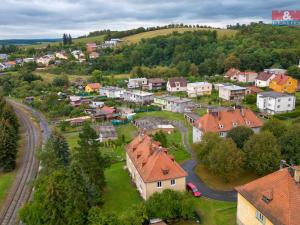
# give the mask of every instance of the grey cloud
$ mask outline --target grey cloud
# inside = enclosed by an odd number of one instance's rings
[[[74,36],[83,34],[98,29],[124,29],[133,28],[137,26],[147,26],[160,25],[170,23],[196,23],[207,24],[217,26],[225,26],[226,24],[238,22],[249,22],[255,20],[263,20],[269,22],[271,17],[271,10],[276,9],[300,9],[300,0],[288,0],[284,1],[278,0],[191,0],[85,0],[1,0],[0,13],[0,39],[4,38],[41,37],[58,37],[64,32],[70,32]]]

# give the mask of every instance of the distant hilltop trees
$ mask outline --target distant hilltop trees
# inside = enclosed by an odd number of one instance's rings
[[[174,28],[214,28],[210,26],[196,24],[192,25],[188,25],[181,23],[179,24],[171,24],[163,26],[147,27],[149,28],[139,27],[139,28],[122,31],[118,31],[104,30],[90,32],[87,36],[82,36],[79,38],[88,37],[92,37],[102,35],[106,35],[104,39],[107,40],[111,39],[112,38],[121,38],[132,35],[142,33],[147,31],[151,31],[163,29]],[[217,29],[219,28],[215,28],[213,29]]]
[[[71,45],[73,43],[71,35],[69,34],[64,33],[63,35],[63,39],[62,42],[63,40],[63,45]]]

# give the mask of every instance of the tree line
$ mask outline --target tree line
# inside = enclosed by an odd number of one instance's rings
[[[220,137],[215,133],[205,133],[202,141],[194,146],[198,156],[198,160],[202,163],[212,172],[222,177],[224,181],[230,181],[239,176],[242,171],[247,170],[252,171],[261,176],[276,171],[279,167],[279,163],[282,158],[291,164],[300,164],[300,125],[298,124],[289,125],[277,119],[271,119],[264,124],[260,133],[255,133],[249,128],[244,126],[236,127],[229,131],[225,139]]]
[[[151,218],[155,218],[159,217],[166,220],[172,220],[178,218],[188,219],[193,217],[195,210],[192,197],[183,193],[167,190],[162,193],[157,193],[150,197],[149,201],[133,206],[127,214],[110,212],[103,210],[103,205],[105,201],[103,197],[106,184],[106,180],[104,174],[105,169],[109,167],[112,160],[99,149],[100,143],[96,140],[98,137],[94,129],[89,124],[85,124],[82,131],[79,135],[78,146],[71,151],[64,137],[56,130],[47,141],[42,151],[39,151],[38,156],[42,168],[37,179],[34,184],[35,190],[32,201],[28,202],[20,211],[21,220],[26,224],[37,225],[71,225],[75,224],[80,225],[117,225],[121,224],[128,225],[139,225],[144,224]]]
[[[270,25],[253,23],[238,30],[236,35],[223,36],[215,31],[205,30],[201,31],[187,32],[180,34],[176,32],[172,34],[164,36],[160,36],[148,39],[144,39],[137,44],[123,46],[113,50],[105,52],[96,60],[93,63],[92,67],[105,71],[119,73],[129,72],[135,67],[147,67],[152,68],[158,66],[164,66],[177,69],[181,76],[186,76],[190,74],[192,64],[197,67],[195,75],[208,75],[221,74],[229,68],[234,67],[244,70],[262,71],[263,69],[272,67],[287,68],[297,64],[300,57],[300,51],[298,47],[300,43],[298,36],[300,35],[300,30],[287,27],[275,27]]]
[[[8,172],[14,170],[16,166],[16,160],[18,148],[19,132],[19,123],[15,113],[11,105],[8,104],[3,97],[0,97],[0,171]]]

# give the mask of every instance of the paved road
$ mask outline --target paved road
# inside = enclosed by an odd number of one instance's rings
[[[173,121],[172,124],[180,130],[182,134],[182,141],[185,148],[192,156],[193,159],[186,161],[182,164],[182,166],[186,171],[188,173],[187,182],[193,182],[198,188],[201,192],[203,196],[213,199],[223,201],[235,201],[237,200],[237,196],[236,191],[220,191],[209,188],[196,174],[194,171],[195,166],[196,167],[197,163],[195,154],[190,144],[188,136],[188,130],[184,124],[180,121]]]
[[[50,133],[50,130],[48,126],[46,121],[42,115],[31,108],[20,103],[18,103],[12,100],[8,100],[13,106],[15,110],[17,116],[24,127],[26,134],[26,143],[24,147],[24,151],[19,168],[18,167],[16,178],[10,190],[6,200],[0,212],[0,225],[13,225],[19,223],[18,213],[20,208],[30,199],[32,192],[32,188],[27,184],[36,178],[38,171],[39,163],[36,159],[34,154],[36,149],[41,146],[42,142],[44,143]],[[32,117],[36,117],[39,122],[40,120],[40,126],[36,126],[33,122]],[[41,129],[43,135],[41,135]]]

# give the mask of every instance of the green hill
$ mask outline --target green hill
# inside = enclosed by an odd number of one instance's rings
[[[91,42],[102,42],[104,37],[104,35],[100,35],[98,36],[89,37],[81,38],[74,38],[73,41],[76,44],[85,44]],[[48,42],[43,43],[30,45],[24,45],[24,48],[43,48],[50,44],[51,45],[55,46],[59,45],[60,42]]]
[[[189,31],[212,30],[210,31],[215,30],[217,31],[218,37],[227,36],[232,36],[236,34],[237,32],[237,30],[222,29],[202,28],[170,28],[166,29],[163,29],[151,31],[149,31],[133,35],[122,38],[122,39],[125,43],[129,43],[129,44],[133,43],[137,43],[142,39],[152,38],[157,36],[161,36],[168,35],[174,32],[183,33]]]

